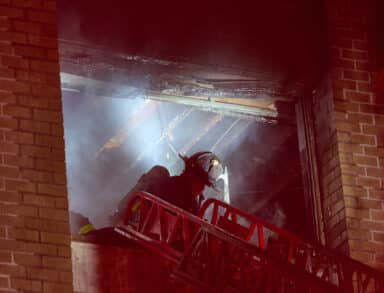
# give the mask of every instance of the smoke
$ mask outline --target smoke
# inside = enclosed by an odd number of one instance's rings
[[[274,155],[273,153],[260,159],[257,152],[264,152],[260,147],[260,140],[268,143],[267,132],[274,128],[284,132],[284,128],[274,125],[265,125],[249,119],[241,119],[208,112],[177,104],[152,101],[141,99],[99,98],[85,94],[80,95],[65,91],[63,98],[67,167],[70,202],[70,209],[87,217],[98,227],[107,225],[109,217],[121,198],[133,187],[141,175],[155,165],[162,165],[168,168],[174,176],[183,170],[183,164],[178,155],[180,151],[190,155],[197,151],[213,149],[228,168],[231,200],[234,205],[249,212],[258,202],[266,200],[254,190],[266,188],[264,182],[266,174],[263,170]],[[283,209],[274,203],[265,210],[260,211],[259,215],[280,226],[284,224],[285,218]],[[205,192],[206,197],[216,197],[223,200],[222,194],[207,188]],[[259,175],[259,180],[249,180],[251,175]],[[269,144],[264,148],[271,149]],[[276,134],[269,134],[273,138]]]

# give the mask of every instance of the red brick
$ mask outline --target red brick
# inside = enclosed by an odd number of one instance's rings
[[[4,18],[0,20],[0,29],[5,31],[8,30],[9,30],[10,26],[11,20],[7,18]],[[6,2],[10,0],[2,0],[1,2],[0,0],[0,5],[7,4],[9,4]],[[4,2],[6,3],[3,3]]]
[[[384,233],[373,232],[373,240],[380,242],[384,242]]]
[[[66,175],[67,174],[61,173],[54,173],[54,183],[59,184],[67,185],[65,184],[67,184]]]
[[[4,276],[0,277],[0,288],[4,289],[7,288],[7,289],[10,288],[10,281],[9,277],[2,277]]]
[[[9,143],[0,143],[0,152],[4,154],[17,154],[19,150],[19,146],[17,144]]]
[[[47,56],[48,60],[55,61],[59,61],[59,54],[57,50],[48,50],[47,52]]]
[[[356,175],[365,175],[365,171],[364,167],[358,166],[357,166],[354,164],[347,164],[341,163],[340,166],[341,171],[343,175],[349,174]]]
[[[353,134],[352,136],[351,134],[350,141],[353,143],[362,144],[371,145],[376,145],[375,136],[371,135],[367,135]]]
[[[52,158],[56,159],[54,160],[59,160],[64,161],[65,159],[65,153],[64,149],[60,148],[52,148]]]
[[[5,182],[5,186],[6,190],[11,191],[16,191],[35,192],[36,190],[36,184],[28,181],[22,180],[6,180]]]
[[[356,187],[348,186],[345,185],[341,188],[343,188],[343,193],[344,191],[345,196],[353,196],[362,197],[367,195],[367,191],[360,187]]]
[[[60,88],[60,80],[59,76],[54,75],[47,73],[39,72],[27,71],[17,70],[16,73],[16,78],[21,81],[27,81],[33,83],[38,83],[55,87],[56,88]],[[46,108],[50,108],[49,104],[51,103],[48,99],[46,103]],[[36,90],[34,86],[31,90]]]
[[[0,202],[12,202],[17,203],[21,202],[21,194],[17,192],[14,192],[0,191]]]
[[[62,120],[62,116],[61,112],[52,111],[38,110],[34,110],[33,114],[34,120],[49,122],[61,122]]]
[[[25,227],[29,229],[33,229],[38,230],[41,232],[51,232],[56,233],[69,234],[70,228],[69,229],[69,224],[68,222],[56,221],[48,219],[43,219],[26,217],[25,222]]]
[[[59,279],[58,274],[60,273],[55,270],[46,269],[40,268],[27,268],[27,275],[29,279],[41,280],[48,281],[56,281]]]
[[[5,92],[0,92],[0,102],[3,103],[14,103],[16,102],[16,98],[13,93]]]
[[[44,244],[40,243],[36,243],[28,242],[29,243],[25,243],[25,247],[23,250],[26,252],[32,252],[39,255],[49,255],[53,256],[57,255],[57,249],[56,245]],[[42,235],[45,233],[43,232],[39,233]]]
[[[359,165],[370,166],[374,166],[374,167],[378,166],[378,162],[377,157],[366,156],[362,155],[354,155],[354,162]]]
[[[373,221],[361,221],[361,226],[369,230],[383,231],[384,233],[384,225],[382,223]]]
[[[366,168],[367,175],[373,177],[384,177],[384,169],[382,168]]]
[[[65,283],[67,283],[72,284],[73,282],[73,277],[71,272],[60,272],[59,274],[59,278],[60,282]]]
[[[363,148],[359,145],[354,144],[338,143],[338,148],[340,152],[351,153],[361,153],[363,152]]]
[[[1,56],[1,63],[5,66],[7,66],[13,68],[24,69],[28,69],[29,67],[29,63],[27,59],[15,56]]]
[[[41,232],[41,241],[45,243],[69,245],[70,241],[70,236],[66,234],[51,233],[45,232]]]
[[[3,108],[3,112],[4,114],[16,117],[30,118],[32,116],[31,111],[29,108],[12,105],[5,105]]]
[[[26,38],[26,34],[24,33],[10,32],[4,31],[0,31],[0,41],[12,43],[11,42],[22,44],[25,44],[27,39]]]
[[[367,209],[361,209],[347,208],[346,207],[345,212],[346,217],[357,218],[362,218],[369,219],[370,217],[370,211]]]
[[[384,127],[369,125],[363,125],[363,132],[366,134],[376,135],[380,135],[384,134]]]
[[[59,87],[44,85],[37,84],[32,86],[32,91],[33,95],[40,98],[59,99],[60,99],[61,95],[61,92]]]
[[[346,91],[345,94],[346,98],[351,101],[355,102],[359,102],[368,103],[370,102],[371,98],[370,94],[357,92],[350,91]]]
[[[373,116],[375,117],[375,124],[380,126],[384,126],[384,115],[377,115]]]
[[[45,219],[50,219],[60,221],[67,221],[67,223],[69,219],[69,215],[67,210],[64,210],[52,208],[39,208],[39,217]]]
[[[1,173],[2,177],[11,178],[19,178],[20,173],[18,168],[16,167],[10,167],[0,166],[0,175]]]
[[[39,9],[43,8],[43,4],[41,0],[12,0],[12,5],[15,7],[28,8],[32,8]]]
[[[44,196],[33,194],[24,194],[23,196],[23,200],[25,204],[30,205],[34,205],[40,207],[54,207],[55,205],[55,199],[51,197]]]
[[[336,121],[335,123],[335,127],[336,127],[338,131],[344,132],[360,132],[360,126],[357,124],[352,123],[348,122],[340,121]]]
[[[29,34],[28,37],[28,44],[44,48],[57,49],[58,47],[58,42],[57,38],[40,36],[41,35],[33,35]]]
[[[344,71],[344,78],[349,79],[355,80],[358,81],[367,81],[369,80],[369,76],[368,72],[363,71],[345,70]]]
[[[42,288],[42,283],[41,281],[33,280],[11,278],[11,287],[15,289],[26,290],[24,291],[33,292],[41,292]]]
[[[380,200],[373,200],[363,199],[359,199],[359,207],[365,209],[380,209],[382,208],[382,204]],[[384,230],[384,227],[383,228]]]
[[[0,128],[13,129],[14,129],[18,127],[18,121],[16,119],[10,118],[0,117]]]
[[[71,258],[72,252],[72,250],[70,246],[58,246],[58,255],[64,257]]]
[[[25,249],[25,247],[24,242],[19,241],[15,240],[7,239],[0,239],[0,249],[5,250],[10,250],[14,252],[17,251],[21,251]]]
[[[0,68],[0,77],[2,78],[13,79],[15,76],[15,71],[14,69],[6,68]]]
[[[37,242],[39,241],[39,233],[38,231],[25,229],[19,228],[11,228],[13,229],[9,229],[9,237],[13,239],[20,240],[24,240],[28,241]]]
[[[44,289],[44,293],[58,293],[56,292],[65,293],[72,293],[73,291],[72,284],[53,283],[44,282],[44,286],[43,284]]]
[[[348,80],[347,80],[335,80],[334,79],[333,84],[336,88],[343,89],[357,90],[356,89],[357,84],[356,81]]]
[[[365,113],[370,113],[379,114],[384,113],[384,106],[372,105],[365,104],[361,104],[360,107],[360,112]]]
[[[10,277],[24,277],[26,274],[26,269],[20,266],[4,264],[0,264],[0,274],[12,276]]]
[[[41,170],[53,171],[58,172],[65,172],[65,167],[64,162],[60,161],[56,161],[48,160],[37,159],[36,162],[36,169]]]
[[[27,83],[16,81],[11,80],[7,80],[1,79],[0,82],[0,87],[2,90],[9,91],[15,93],[19,93],[23,94],[31,92],[30,91],[30,87]]]
[[[353,46],[355,49],[362,50],[368,50],[368,43],[365,41],[357,40],[353,40]]]
[[[4,6],[0,6],[0,15],[5,15],[10,18],[23,18],[24,16],[24,11],[21,9],[9,7]]]
[[[51,24],[55,24],[57,23],[57,19],[56,14],[47,12],[38,11],[34,11],[30,10],[29,12],[28,10],[28,16],[29,20],[44,23]]]
[[[332,39],[331,42],[332,46],[340,47],[343,48],[347,48],[352,49],[353,45],[352,40],[340,38],[334,38],[336,39]]]
[[[359,110],[359,104],[355,103],[347,102],[335,101],[334,103],[334,107],[335,111],[341,111],[358,112]]]
[[[36,145],[50,146],[60,148],[64,148],[64,142],[63,138],[54,136],[40,135],[36,135],[35,140]]]
[[[4,227],[0,227],[0,238],[8,238],[7,233],[8,227],[7,229],[4,225]]]
[[[46,183],[50,183],[53,181],[53,177],[51,173],[44,172],[32,170],[28,169],[30,170],[23,170],[22,173],[21,172],[23,178],[28,179],[32,182]]]
[[[35,70],[41,72],[54,73],[58,73],[60,72],[60,68],[58,63],[57,62],[53,62],[36,60],[31,60],[30,65],[32,70]]]
[[[46,51],[44,49],[30,46],[14,46],[14,49],[15,55],[23,57],[37,58],[41,58],[42,59],[47,57]],[[31,65],[32,67],[32,62]]]
[[[10,132],[5,132],[5,139],[8,141],[21,144],[33,144],[34,142],[34,138],[32,133],[21,132],[13,131],[12,132],[8,131]]]
[[[22,32],[30,33],[30,34],[32,38],[36,37],[40,38],[51,37],[57,37],[57,27],[54,25],[45,24],[33,22],[23,21],[19,21],[15,20],[14,22],[13,20],[13,26],[15,31]]]
[[[24,156],[28,156],[38,158],[51,158],[52,156],[50,148],[46,147],[32,146],[22,146],[21,149],[21,154]]]
[[[334,58],[332,61],[332,62],[335,66],[350,69],[355,69],[355,62],[353,60],[338,58]]]
[[[378,211],[372,210],[371,214],[372,216],[372,220],[384,221],[384,211]]]
[[[45,1],[44,2],[44,8],[48,9],[46,10],[56,11],[57,7],[56,1],[51,1],[47,0]]]
[[[341,27],[337,27],[337,29],[335,29],[335,36],[337,36],[339,38],[347,39],[360,40],[364,40],[364,33],[360,31],[355,30],[351,30],[347,28]]]
[[[357,83],[358,87],[358,91],[363,92],[372,92],[373,90],[373,88],[371,84],[367,82],[359,82]]]
[[[41,266],[42,262],[42,257],[38,255],[36,255],[29,253],[24,253],[20,252],[18,253],[14,253],[14,260],[16,264],[28,266]]]
[[[67,195],[67,191],[65,186],[49,184],[38,184],[38,191],[39,193],[51,195],[56,196],[65,196]]]
[[[377,178],[362,177],[358,177],[357,180],[357,184],[364,187],[375,188],[380,188],[381,186],[381,181]]]
[[[63,124],[59,124],[53,123],[51,125],[51,134],[55,136],[62,137],[64,136],[64,129]]]
[[[12,260],[12,252],[10,251],[0,251],[0,263],[2,263],[11,262]]]
[[[366,60],[368,59],[368,55],[367,52],[365,52],[354,50],[343,49],[342,52],[342,57],[345,58],[359,60]]]
[[[360,262],[364,263],[368,263],[373,261],[374,255],[374,254],[369,252],[357,251],[351,250],[350,255],[350,257]]]
[[[373,67],[372,66],[369,62],[361,61],[357,61],[356,64],[356,68],[357,70],[368,71],[372,70]]]
[[[38,108],[49,108],[49,101],[48,99],[34,98],[33,99],[29,96],[18,96],[18,103],[21,105]]]
[[[34,132],[41,133],[45,133],[49,134],[50,132],[50,127],[49,123],[47,123],[31,120],[21,120],[20,123],[20,128],[21,130]]]
[[[370,156],[384,156],[384,148],[369,146],[364,146],[364,153]]]
[[[11,215],[0,215],[0,223],[2,223],[2,225],[8,226],[23,227],[24,225],[24,221],[22,217]]]
[[[0,214],[5,215],[11,215],[30,216],[37,216],[38,212],[37,208],[29,206],[17,205],[4,205],[0,204]]]
[[[72,267],[71,259],[62,257],[57,257],[43,256],[43,266],[49,268],[53,268],[59,270],[64,270],[71,271]]]
[[[348,232],[348,238],[352,240],[352,239],[363,240],[367,240],[367,241],[371,240],[371,232],[366,230],[360,229],[349,229]]]

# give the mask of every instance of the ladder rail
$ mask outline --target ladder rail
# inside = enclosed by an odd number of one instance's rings
[[[252,234],[257,234],[258,242],[251,242],[264,251],[265,233],[266,230],[272,231],[276,235],[285,240],[287,247],[285,247],[285,253],[282,253],[286,262],[299,266],[300,260],[303,269],[321,278],[332,282],[344,290],[352,292],[366,292],[372,289],[368,287],[372,285],[377,292],[384,292],[384,275],[368,266],[363,264],[344,255],[336,253],[322,246],[314,245],[307,243],[295,235],[271,224],[263,220],[256,216],[248,214],[224,202],[212,198],[207,200],[203,203],[198,216],[205,219],[213,225],[220,226],[218,211],[222,210],[223,217],[246,229],[248,233],[245,238],[238,234],[237,236],[249,242],[253,239]],[[209,208],[215,211],[214,217],[209,214]],[[233,215],[237,215],[229,219],[229,215]],[[232,230],[230,231],[236,235],[236,231]],[[248,222],[248,227],[243,224]],[[256,225],[257,229],[253,229]]]
[[[260,260],[260,252],[267,261],[274,264],[267,270],[272,272],[276,266],[282,266],[288,270],[281,274],[275,272],[281,280],[284,274],[288,276],[293,272],[297,275],[303,274],[310,277],[311,282],[316,286],[317,282],[324,283],[330,286],[331,290],[335,287],[344,292],[357,292],[362,293],[375,288],[375,292],[384,292],[383,275],[363,264],[332,252],[323,247],[319,247],[308,244],[295,235],[264,221],[217,200],[209,199],[203,204],[198,217],[153,195],[145,192],[135,192],[128,203],[124,218],[124,225],[114,228],[117,232],[135,240],[165,257],[178,265],[179,276],[185,276],[185,271],[181,269],[186,260],[193,261],[190,254],[192,249],[197,249],[196,237],[204,232],[208,238],[217,239],[209,242],[216,247],[218,252],[211,251],[211,256],[221,259],[219,245],[229,245],[244,251],[243,255],[250,255],[249,248],[253,251],[257,250]],[[285,241],[285,246],[276,250],[265,235],[268,229]],[[211,221],[206,217],[210,207],[213,211]],[[244,227],[243,223],[248,223],[249,227]],[[218,269],[217,274],[224,274]],[[201,250],[206,254],[208,250]],[[294,282],[301,284],[298,280]]]

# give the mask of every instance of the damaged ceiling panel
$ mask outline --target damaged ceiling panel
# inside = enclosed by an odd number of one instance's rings
[[[209,66],[174,62],[137,56],[127,56],[119,54],[114,54],[82,44],[65,41],[60,42],[62,80],[62,86],[64,90],[82,92],[92,88],[94,95],[101,96],[127,98],[141,96],[146,98],[169,101],[188,103],[193,106],[200,106],[206,109],[218,110],[252,115],[262,117],[281,118],[294,121],[293,103],[303,94],[303,84],[297,83],[295,87],[287,88],[282,87],[282,81],[274,80],[271,75],[265,73],[261,74],[236,68]]]

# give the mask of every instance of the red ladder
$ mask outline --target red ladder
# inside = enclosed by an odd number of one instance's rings
[[[115,231],[138,242],[168,259],[174,264],[174,277],[195,285],[207,292],[326,292],[384,292],[384,278],[382,274],[366,266],[347,257],[336,254],[322,247],[317,247],[304,242],[294,235],[218,200],[210,199],[204,202],[198,217],[148,193],[138,192],[133,195],[128,204],[124,220],[124,225],[116,227]]]

